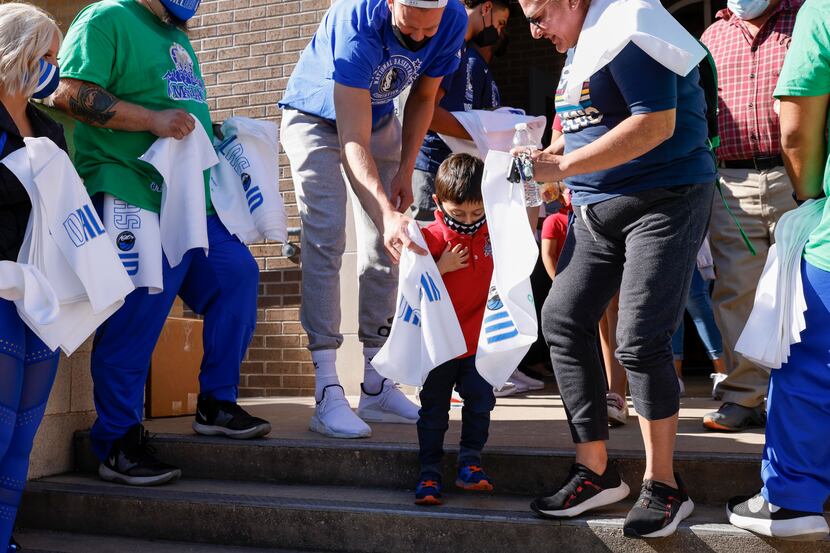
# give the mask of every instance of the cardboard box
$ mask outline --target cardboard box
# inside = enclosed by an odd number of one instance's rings
[[[203,344],[202,340],[203,320],[168,317],[162,331],[152,356],[150,372],[146,393],[146,416],[151,418],[181,416],[195,414],[199,389],[198,377],[203,353]]]

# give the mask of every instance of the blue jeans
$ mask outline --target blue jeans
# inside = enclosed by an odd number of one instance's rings
[[[462,429],[458,465],[480,464],[480,456],[489,434],[490,413],[496,404],[492,386],[477,372],[474,356],[451,360],[437,367],[430,372],[420,393],[421,407],[417,424],[420,452],[421,474],[423,478],[440,479],[444,437],[448,428],[450,404],[453,387],[456,387],[464,402],[462,413]]]
[[[766,428],[766,441],[762,462],[763,497],[775,505],[794,510],[816,513],[821,513],[825,502],[830,496],[830,442],[827,438],[827,430],[830,426],[830,303],[830,273],[802,261],[802,278],[807,310],[805,314],[806,328],[801,334],[801,342],[792,345],[789,359],[781,368],[772,370],[768,395],[768,416]]]
[[[686,308],[692,318],[699,335],[710,359],[714,360],[722,357],[723,349],[722,338],[714,318],[708,283],[701,275],[700,271],[695,267],[693,274],[689,293]],[[684,350],[684,323],[682,317],[680,324],[672,338],[672,347],[674,358],[682,361]]]
[[[240,366],[254,332],[257,317],[258,267],[248,249],[223,226],[216,215],[207,218],[209,256],[201,250],[189,250],[179,265],[172,269],[163,258],[163,293],[150,295],[147,288],[136,289],[128,295],[124,305],[98,329],[94,342],[91,361],[95,404],[98,417],[91,430],[93,450],[100,459],[106,458],[114,441],[143,420],[144,389],[150,365],[151,356],[167,316],[177,295],[195,312],[204,315],[203,345],[204,351],[199,379],[201,393],[220,400],[235,401],[239,382]]]

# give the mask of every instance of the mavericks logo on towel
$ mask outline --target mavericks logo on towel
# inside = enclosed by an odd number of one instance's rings
[[[395,98],[417,78],[420,69],[421,61],[417,59],[413,61],[403,55],[393,55],[375,70],[370,87],[371,98],[373,104],[383,104]]]
[[[168,95],[172,100],[187,100],[206,103],[206,90],[204,82],[196,73],[194,63],[188,51],[178,43],[174,43],[171,47],[169,53],[176,69],[165,72],[163,79],[167,81]]]
[[[484,317],[483,324],[483,329],[488,344],[511,339],[519,334],[518,330],[505,307],[495,287],[491,287],[486,306],[487,310]]]
[[[137,275],[139,271],[139,253],[131,251],[135,248],[136,242],[136,237],[132,230],[137,230],[141,228],[141,218],[140,214],[141,208],[131,205],[120,199],[114,198],[113,217],[113,223],[116,229],[121,230],[116,239],[116,245],[118,249],[118,255],[128,275],[133,276]]]
[[[246,157],[243,146],[236,135],[225,138],[215,149],[222,154],[234,170],[240,177],[242,186],[247,200],[249,212],[252,214],[264,203],[264,199],[260,190],[259,186],[253,185],[250,175],[244,171],[251,166],[250,160]]]
[[[63,224],[69,238],[76,247],[80,247],[106,232],[92,210],[91,206],[88,204],[82,207],[77,209],[68,215]]]
[[[417,327],[421,327],[421,312],[409,305],[405,298],[401,297],[398,312],[398,317],[402,319],[403,321],[411,324]]]
[[[441,294],[435,282],[428,272],[424,272],[419,280],[421,285],[420,290],[421,297],[426,294],[428,301],[431,302],[441,301]]]

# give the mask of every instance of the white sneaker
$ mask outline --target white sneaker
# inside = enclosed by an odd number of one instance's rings
[[[678,377],[678,381],[680,396],[681,397],[685,396],[685,385],[683,379],[680,377]]]
[[[494,389],[494,393],[495,397],[505,397],[513,395],[519,393],[516,384],[508,381],[501,389]]]
[[[726,379],[728,375],[723,373],[711,373],[709,378],[713,381],[712,384],[712,398],[716,400],[721,400],[723,393],[719,389],[719,385]]]
[[[525,374],[518,369],[516,369],[510,378],[510,382],[516,384],[519,389],[526,388],[526,391],[534,391],[543,389],[545,385],[543,381],[531,377]]]
[[[390,380],[384,378],[380,391],[375,394],[369,394],[361,384],[361,394],[357,413],[364,421],[407,424],[416,424],[419,418],[419,407],[407,398],[405,394]]]
[[[610,426],[620,426],[626,424],[628,415],[628,406],[624,398],[613,392],[607,392],[606,394],[607,412]]]
[[[315,411],[311,418],[309,426],[310,430],[332,438],[363,438],[372,436],[371,428],[353,412],[346,398],[342,386],[334,384],[325,387],[322,394],[322,398],[316,405]]]

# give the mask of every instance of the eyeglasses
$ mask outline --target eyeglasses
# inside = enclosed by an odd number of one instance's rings
[[[539,9],[534,12],[533,16],[526,16],[527,21],[530,25],[535,27],[541,30],[541,23],[542,15],[548,5],[552,0],[546,0]]]

